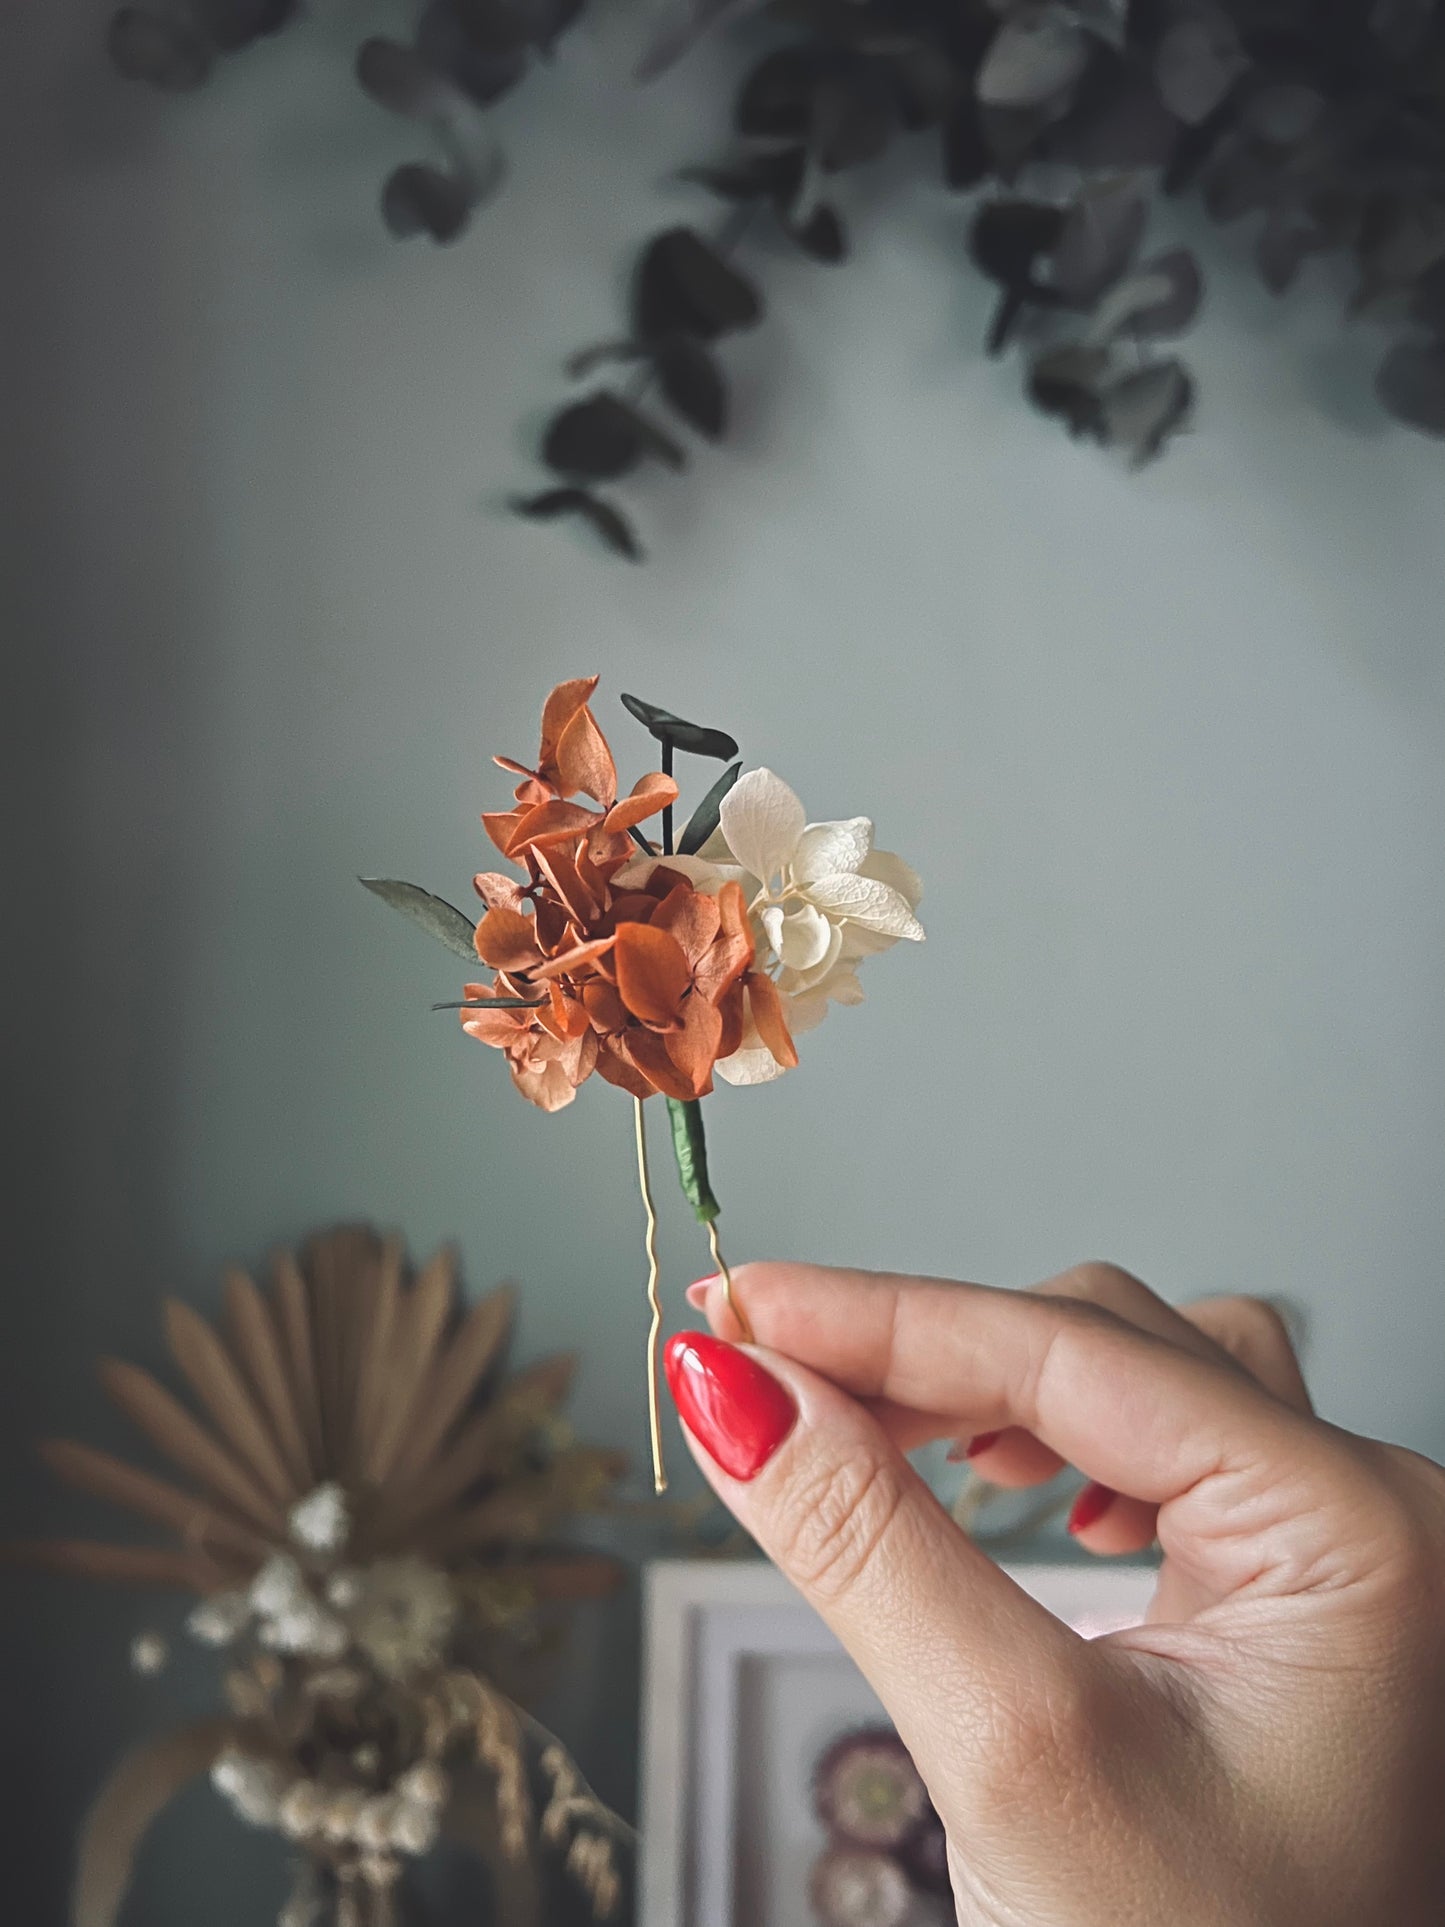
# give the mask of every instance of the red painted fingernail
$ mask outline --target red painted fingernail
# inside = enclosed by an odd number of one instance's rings
[[[687,1289],[685,1295],[690,1305],[695,1309],[701,1310],[705,1309],[710,1288],[715,1281],[717,1274],[712,1274],[691,1284]]]
[[[993,1447],[1002,1435],[1001,1429],[982,1433],[973,1437],[964,1450],[964,1458],[968,1460],[974,1459]]]
[[[1067,1528],[1070,1534],[1076,1535],[1086,1530],[1103,1517],[1118,1496],[1114,1490],[1096,1482],[1090,1482],[1084,1486],[1075,1499],[1068,1517]]]
[[[667,1382],[684,1423],[722,1469],[736,1480],[749,1481],[758,1474],[793,1427],[798,1411],[788,1390],[748,1354],[707,1334],[693,1331],[675,1334],[666,1344],[664,1359]]]

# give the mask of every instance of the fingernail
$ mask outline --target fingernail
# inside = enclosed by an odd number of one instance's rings
[[[1114,1490],[1096,1482],[1090,1482],[1084,1486],[1077,1496],[1068,1515],[1067,1528],[1070,1534],[1077,1535],[1098,1522],[1110,1508],[1117,1496]]]
[[[693,1331],[675,1334],[666,1344],[664,1359],[667,1382],[683,1422],[721,1468],[732,1478],[747,1482],[757,1475],[793,1427],[798,1412],[789,1391],[747,1353],[707,1334]]]
[[[1001,1430],[994,1430],[975,1435],[964,1449],[962,1455],[964,1459],[971,1460],[979,1456],[993,1447],[1002,1435]]]
[[[692,1283],[687,1289],[685,1295],[690,1305],[695,1309],[705,1310],[710,1288],[716,1280],[716,1273]]]

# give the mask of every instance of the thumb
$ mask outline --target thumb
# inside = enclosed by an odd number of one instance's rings
[[[695,1459],[719,1497],[826,1622],[870,1682],[930,1785],[957,1783],[1006,1733],[1016,1733],[1027,1746],[1050,1727],[1085,1661],[1086,1643],[1027,1595],[967,1539],[865,1408],[828,1381],[778,1354],[731,1345],[706,1334],[685,1331],[670,1339],[664,1356],[667,1378]]]

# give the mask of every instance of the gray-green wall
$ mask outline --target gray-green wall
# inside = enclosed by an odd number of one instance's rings
[[[376,183],[417,142],[355,92],[346,48],[386,13],[342,10],[238,61],[200,98],[168,104],[110,81],[95,57],[104,8],[11,7],[3,35],[8,592],[6,1020],[14,1035],[3,1332],[4,1533],[100,1522],[37,1475],[26,1442],[56,1430],[120,1444],[88,1375],[98,1351],[159,1361],[158,1297],[214,1302],[221,1264],[351,1213],[402,1228],[418,1251],[456,1235],[476,1285],[510,1274],[526,1284],[520,1351],[580,1346],[584,1429],[643,1454],[639,1229],[626,1102],[601,1084],[550,1120],[511,1094],[499,1063],[426,1006],[458,991],[448,961],[362,895],[357,871],[405,873],[458,896],[487,853],[475,815],[505,793],[492,751],[530,752],[541,694],[562,675],[602,671],[601,713],[629,762],[646,747],[612,702],[624,687],[726,727],[796,784],[815,816],[867,812],[925,875],[928,945],[869,965],[865,1008],[833,1014],[784,1083],[716,1098],[712,1135],[731,1248],[1028,1282],[1082,1256],[1111,1255],[1176,1296],[1230,1288],[1288,1292],[1310,1310],[1313,1384],[1332,1418],[1445,1453],[1442,1281],[1445,450],[1386,425],[1368,397],[1374,330],[1341,331],[1324,279],[1282,305],[1226,265],[1239,241],[1209,239],[1210,309],[1189,350],[1203,383],[1197,434],[1142,477],[1064,439],[1020,404],[1015,370],[980,357],[986,293],[963,265],[964,212],[925,192],[860,223],[858,259],[836,274],[763,254],[770,323],[734,351],[739,433],[688,477],[633,490],[656,560],[636,571],[495,511],[533,473],[518,419],[559,396],[564,355],[615,330],[622,271],[638,235],[695,207],[665,176],[721,141],[722,49],[637,100],[619,92],[641,25],[614,11],[499,111],[513,178],[473,236],[451,251],[389,243],[372,212]],[[77,1811],[124,1737],[206,1695],[199,1661],[156,1686],[129,1677],[126,1643],[151,1608],[35,1579],[6,1579],[3,1602],[9,1853],[25,1921],[56,1919]],[[148,1856],[138,1920],[251,1927],[274,1875],[268,1853],[198,1794]],[[633,1617],[624,1605],[590,1633],[553,1713],[607,1794],[631,1801]],[[673,1307],[706,1253],[669,1195],[664,1253]]]

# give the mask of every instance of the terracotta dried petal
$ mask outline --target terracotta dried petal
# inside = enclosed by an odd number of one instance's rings
[[[617,772],[609,747],[589,708],[584,704],[575,713],[562,732],[557,747],[558,788],[567,796],[581,793],[590,796],[606,810],[616,801]]]
[[[578,804],[552,799],[522,812],[505,853],[516,858],[541,839],[565,839],[591,827],[596,821],[595,813]]]
[[[600,677],[593,676],[568,680],[555,686],[546,699],[542,716],[539,764],[544,775],[555,770],[558,744],[563,733],[577,711],[589,701],[597,686]]]
[[[535,846],[534,853],[537,865],[558,898],[575,921],[585,926],[593,922],[600,912],[600,901],[583,881],[574,858],[561,845],[553,846]]]
[[[474,875],[473,884],[475,892],[489,909],[502,908],[520,912],[528,900],[524,887],[514,879],[502,873],[485,872]]]
[[[479,1041],[496,1048],[508,1048],[519,1033],[530,1027],[533,1013],[524,1010],[505,1009],[494,1012],[464,1010],[459,1013],[463,1030]],[[482,1002],[500,993],[490,985],[468,984],[463,988],[467,1003]]]
[[[476,926],[473,942],[479,959],[493,969],[514,971],[530,969],[541,959],[534,920],[515,910],[498,907],[487,911]]]
[[[614,833],[628,830],[677,800],[679,789],[673,777],[654,771],[641,777],[627,797],[620,800],[608,810],[603,826],[606,831]]]
[[[621,1032],[628,1025],[628,1014],[614,986],[603,978],[598,977],[590,980],[582,986],[581,995],[583,1006],[592,1025],[599,1032],[605,1034]]]
[[[504,812],[482,812],[481,821],[489,837],[502,854],[510,856],[513,842],[519,824],[528,812],[519,810]]]
[[[598,1073],[605,1081],[635,1097],[646,1098],[654,1094],[654,1087],[638,1069],[625,1049],[621,1034],[600,1037],[596,1068]]]
[[[795,1067],[798,1062],[797,1052],[788,1030],[780,994],[771,979],[761,972],[750,972],[746,979],[750,1011],[759,1036],[777,1063],[787,1068]]]
[[[696,968],[694,975],[697,988],[714,1003],[719,1003],[754,961],[755,945],[741,887],[733,880],[722,885],[716,899],[719,915],[718,937]]]
[[[654,927],[666,929],[676,940],[694,971],[707,953],[720,929],[721,911],[716,899],[698,892],[689,885],[680,885],[670,893],[657,908],[651,920]]]
[[[724,1030],[722,1014],[706,999],[695,992],[684,1000],[682,1029],[668,1035],[666,1040],[668,1052],[674,1063],[692,1083],[694,1095],[703,1095],[710,1084],[712,1068],[717,1058]]]
[[[591,1029],[587,1011],[579,998],[567,992],[554,982],[549,989],[551,1013],[564,1038],[570,1040],[579,1038]]]
[[[617,931],[613,956],[619,993],[628,1010],[648,1025],[671,1027],[679,1022],[679,1005],[692,980],[687,960],[675,937],[649,924],[625,923]]]
[[[616,935],[591,940],[573,946],[550,957],[535,968],[533,975],[539,979],[552,980],[567,975],[577,974],[612,951],[617,941]]]
[[[664,1095],[687,1101],[698,1095],[693,1079],[674,1063],[668,1048],[668,1039],[654,1031],[635,1027],[622,1034],[621,1042],[623,1050],[651,1087]]]
[[[740,979],[731,985],[718,1002],[723,1028],[717,1052],[717,1062],[730,1057],[741,1048],[746,1028],[744,990]]]
[[[563,1067],[555,1060],[511,1065],[515,1088],[529,1101],[546,1112],[551,1113],[571,1103],[575,1097],[576,1087],[567,1076]]]

